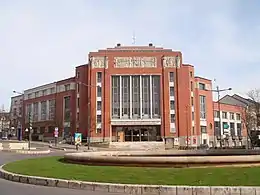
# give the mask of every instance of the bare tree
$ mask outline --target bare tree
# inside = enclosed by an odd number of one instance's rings
[[[255,146],[258,140],[258,136],[252,131],[257,130],[260,125],[260,89],[255,89],[250,91],[247,94],[248,98],[245,106],[243,109],[244,109],[242,116],[242,120],[244,123],[247,130],[247,134],[250,141],[252,147]]]

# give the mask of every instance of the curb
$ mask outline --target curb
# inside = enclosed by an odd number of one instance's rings
[[[40,151],[36,151],[30,150],[32,151],[26,150],[3,150],[3,152],[10,152],[22,154],[31,154],[35,155],[48,154],[52,151],[49,150]]]
[[[49,148],[55,149],[58,150],[66,151],[66,149],[64,148],[54,146],[50,145],[49,144]]]
[[[92,191],[117,193],[132,194],[155,195],[219,195],[223,194],[236,195],[247,195],[260,194],[260,187],[244,187],[240,186],[236,187],[220,186],[171,186],[149,185],[145,185],[123,184],[103,183],[93,182],[86,182],[73,180],[69,180],[50,178],[33,176],[29,176],[18,174],[13,173],[3,170],[3,164],[0,168],[0,176],[1,178],[15,182],[44,186],[53,187],[68,188],[75,189]]]

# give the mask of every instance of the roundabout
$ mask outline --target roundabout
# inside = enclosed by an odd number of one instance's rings
[[[224,154],[220,154],[215,151],[179,151],[174,153],[167,151],[161,151],[156,155],[153,151],[140,152],[142,151],[126,152],[103,152],[69,153],[59,157],[50,157],[30,159],[14,162],[4,165],[0,172],[2,177],[8,180],[30,184],[55,187],[69,188],[107,193],[138,194],[161,194],[190,195],[194,194],[207,195],[225,194],[227,191],[229,195],[237,194],[235,195],[255,194],[260,191],[260,182],[258,176],[260,173],[260,168],[258,166],[260,159],[257,151],[228,151]],[[209,165],[211,163],[215,164],[220,162],[229,164],[223,164],[224,167],[217,167],[213,166],[200,168],[204,162],[205,163]],[[183,164],[189,164],[188,168],[184,168]],[[195,162],[196,166],[189,166]],[[164,162],[168,166],[161,166]],[[204,161],[202,157],[202,153],[204,153]],[[152,161],[148,163],[148,159],[152,159]],[[99,161],[103,161],[101,167]],[[151,165],[158,163],[155,167]],[[129,161],[129,157],[134,159]],[[116,158],[118,162],[115,164]],[[160,163],[156,162],[160,160]]]

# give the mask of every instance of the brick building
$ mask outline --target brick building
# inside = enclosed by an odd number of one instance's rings
[[[27,90],[24,93],[24,128],[28,127],[28,112],[33,113],[34,119],[33,124],[34,132],[46,138],[51,138],[55,127],[59,127],[61,138],[75,132],[81,132],[85,138],[90,130],[90,142],[109,142],[112,147],[136,147],[154,145],[161,147],[166,143],[170,147],[175,145],[196,146],[203,144],[212,146],[216,143],[214,127],[215,121],[213,115],[215,104],[212,98],[212,87],[211,80],[195,76],[194,66],[187,64],[183,64],[182,52],[156,47],[151,44],[147,46],[123,46],[119,44],[115,47],[88,53],[89,60],[87,64],[76,67],[75,77]]]
[[[20,95],[16,95],[18,96],[11,97],[10,117],[10,126],[14,128],[14,132],[15,136],[18,136],[19,133],[17,132],[22,128],[23,120],[23,99],[24,99],[22,94]]]
[[[23,99],[24,113],[23,130],[29,127],[29,113],[31,114],[33,121],[32,119],[33,137],[40,140],[53,138],[53,134],[55,127],[59,127],[59,137],[69,136],[70,132],[74,132],[76,127],[75,124],[76,117],[75,106],[76,102],[75,95],[75,77],[74,77],[44,85],[30,89],[24,91],[24,101]]]

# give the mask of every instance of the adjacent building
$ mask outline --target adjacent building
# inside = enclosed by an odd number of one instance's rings
[[[29,129],[29,118],[31,115],[32,119],[33,138],[40,140],[52,139],[55,128],[59,128],[59,137],[68,137],[71,132],[72,134],[75,130],[75,91],[75,77],[55,82],[30,89],[24,90],[24,104],[23,102],[24,109],[24,113],[23,130]]]
[[[10,124],[10,113],[5,111],[6,110],[0,110],[0,138],[7,138],[8,135],[14,133],[11,131]]]
[[[10,118],[10,128],[13,129],[14,133],[15,136],[19,137],[19,133],[22,128],[23,120],[23,101],[24,97],[22,94],[17,96],[11,97]]]
[[[104,49],[89,53],[89,60],[87,64],[76,67],[75,77],[52,83],[31,89],[25,90],[23,103],[24,117],[23,127],[28,129],[28,113],[33,114],[33,124],[34,134],[41,135],[41,139],[52,138],[55,127],[59,127],[60,137],[65,137],[76,132],[81,132],[85,138],[89,135],[91,142],[109,142],[112,147],[134,147],[154,145],[162,146],[166,145],[170,147],[179,146],[185,146],[196,147],[200,145],[208,145],[213,146],[217,145],[216,122],[214,117],[215,105],[212,98],[212,87],[211,80],[195,76],[194,66],[189,64],[183,64],[182,52],[156,47],[151,44],[147,46],[124,46],[118,44],[113,48]],[[235,108],[228,107],[227,112],[241,113]],[[227,107],[221,106],[224,112]],[[241,135],[245,135],[242,128]],[[240,131],[236,131],[238,136]],[[225,133],[221,131],[221,135]]]

